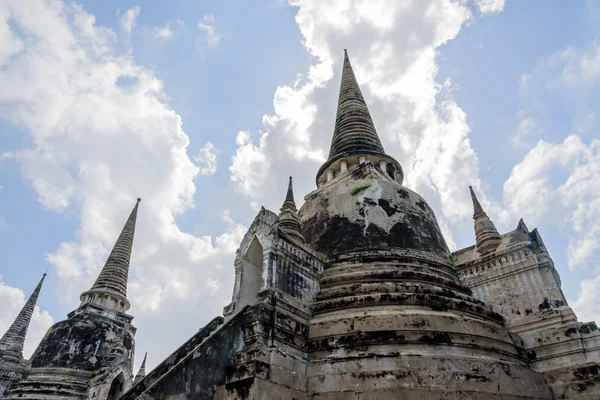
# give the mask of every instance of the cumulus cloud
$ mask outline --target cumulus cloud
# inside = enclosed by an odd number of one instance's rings
[[[211,14],[205,14],[199,22],[197,26],[202,34],[199,39],[200,43],[204,44],[210,48],[214,48],[217,47],[220,41],[221,37],[217,32],[215,24],[215,17]]]
[[[26,302],[26,296],[24,292],[19,289],[7,285],[0,275],[0,304],[3,304],[0,308],[0,337],[7,331]],[[37,305],[34,310],[27,334],[23,353],[25,358],[29,358],[48,329],[54,322],[52,316],[46,311],[41,311]],[[27,293],[27,298],[31,294]],[[34,292],[32,287],[31,292]]]
[[[401,4],[383,1],[328,2],[305,0],[289,1],[297,10],[296,21],[304,38],[304,45],[315,60],[308,70],[291,84],[278,87],[274,96],[274,113],[263,117],[264,131],[254,135],[242,131],[238,136],[238,149],[230,167],[236,190],[252,197],[254,201],[275,210],[282,195],[277,185],[265,185],[266,181],[284,182],[287,175],[294,175],[297,194],[305,194],[315,189],[314,174],[327,155],[333,130],[344,47],[348,49],[354,70],[387,153],[398,159],[405,169],[406,185],[422,194],[438,213],[449,242],[453,242],[448,224],[472,214],[468,184],[479,185],[477,157],[468,139],[469,129],[464,111],[452,100],[451,82],[436,82],[438,68],[436,57],[439,47],[456,37],[465,23],[473,18],[469,6],[461,2],[437,1],[416,1]]]
[[[561,232],[569,238],[567,259],[570,268],[596,267],[600,252],[599,229],[594,222],[600,217],[600,186],[594,176],[600,173],[600,141],[596,139],[597,133],[593,107],[590,100],[591,93],[600,86],[600,45],[595,43],[586,48],[562,50],[541,58],[535,70],[523,75],[521,82],[521,100],[527,108],[518,130],[533,131],[542,128],[546,136],[560,139],[539,141],[512,170],[509,178],[504,185],[504,196],[507,207],[512,215],[526,217],[529,222],[534,224],[552,213],[552,218],[560,227]],[[573,115],[571,123],[576,133],[559,132],[554,127],[553,107],[559,107],[563,115]],[[538,122],[545,125],[538,128]]]
[[[563,84],[578,86],[584,85],[591,80],[597,80],[600,76],[600,44],[595,44],[589,49],[583,52],[569,47],[565,50],[554,54],[550,57],[549,64],[550,67],[557,65],[562,68],[561,78]]]
[[[595,178],[600,172],[600,140],[594,140],[586,145],[578,135],[570,135],[561,143],[552,143],[541,141],[526,155],[523,161],[514,167],[509,178],[504,185],[504,197],[510,212],[514,215],[526,216],[529,221],[536,223],[551,212],[555,219],[562,219],[570,226],[568,255],[568,262],[571,269],[582,265],[592,257],[600,247],[599,237],[600,229],[595,222],[600,218],[600,185]]]
[[[129,9],[121,16],[120,21],[121,28],[128,34],[130,34],[135,26],[136,20],[139,15],[141,9],[138,5]]]
[[[481,14],[496,13],[502,12],[504,10],[505,0],[475,0],[475,2],[481,13]]]
[[[268,137],[267,133],[261,134],[258,147],[254,145],[250,132],[245,131],[241,131],[237,134],[236,141],[238,148],[236,153],[232,158],[232,162],[230,167],[231,179],[236,185],[237,190],[249,196],[255,196],[259,191],[259,187],[263,184],[267,177],[267,173],[271,164],[267,159],[266,152],[266,145]]]
[[[223,227],[212,236],[199,237],[180,230],[175,219],[194,205],[195,179],[212,168],[210,158],[199,168],[188,155],[189,138],[183,130],[181,117],[167,105],[162,83],[151,71],[136,64],[129,51],[121,55],[113,46],[116,35],[112,30],[96,25],[94,16],[74,4],[57,1],[46,3],[24,0],[8,0],[0,4],[0,33],[3,42],[0,64],[0,117],[18,126],[30,136],[31,147],[17,152],[4,153],[4,157],[19,163],[24,177],[31,182],[42,204],[55,211],[79,215],[80,227],[72,240],[64,242],[48,258],[56,272],[63,300],[74,308],[79,294],[93,283],[137,198],[141,198],[130,276],[129,296],[138,329],[137,345],[139,350],[153,349],[152,358],[157,361],[179,345],[203,323],[219,313],[232,294],[227,290],[214,291],[216,287],[228,288],[232,286],[235,249],[246,228],[230,219],[229,213],[223,215]],[[139,9],[124,14],[134,21]],[[211,149],[205,147],[203,156],[212,155]],[[132,22],[124,25],[126,32],[134,26]]]
[[[169,23],[168,23],[163,27],[154,27],[152,31],[152,36],[155,38],[163,40],[169,40],[173,37],[173,32],[171,28]]]
[[[598,309],[598,305],[600,302],[600,276],[595,277],[597,278],[584,280],[580,284],[580,290],[578,294],[578,298],[574,301],[570,301],[570,305],[575,311],[578,317],[579,321],[585,322],[592,321],[600,322],[600,313]]]
[[[204,176],[213,175],[217,170],[217,157],[218,151],[211,142],[207,142],[204,147],[200,149],[199,153],[194,157],[194,160],[200,169],[199,174]]]

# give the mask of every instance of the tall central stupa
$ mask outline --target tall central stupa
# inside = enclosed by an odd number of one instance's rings
[[[529,231],[522,219],[515,230],[501,235],[472,190],[475,245],[450,253],[432,209],[420,195],[402,185],[404,173],[399,162],[386,153],[345,51],[337,112],[329,157],[317,172],[315,190],[306,195],[299,211],[296,205],[292,181],[280,182],[283,203],[278,214],[261,207],[235,254],[234,268],[235,278],[232,298],[222,314],[205,325],[147,374],[145,360],[132,383],[133,333],[126,292],[136,206],[94,287],[82,294],[80,308],[50,329],[27,367],[13,339],[22,341],[26,317],[19,316],[7,336],[4,366],[0,374],[14,374],[4,380],[10,399],[153,400],[277,400],[284,399],[307,400],[596,400],[600,399],[600,333],[594,322],[580,323],[561,291],[560,277],[537,230]],[[22,314],[33,308],[34,299]]]
[[[600,353],[600,335],[594,323],[578,324],[571,309],[553,296],[561,291],[558,279],[538,312],[530,306],[541,294],[536,273],[544,274],[551,266],[540,244],[542,240],[519,225],[518,232],[500,235],[474,195],[476,246],[451,254],[432,209],[420,195],[402,185],[405,174],[399,162],[385,151],[345,50],[340,92],[329,156],[316,173],[316,189],[307,195],[299,212],[295,204],[291,177],[285,191],[281,181],[282,205],[279,215],[262,207],[240,244],[234,261],[235,281],[231,303],[224,308],[224,317],[215,318],[125,393],[123,400],[180,399],[259,399],[336,400],[449,399],[505,400],[596,399],[600,389],[597,358]],[[499,295],[498,291],[511,286],[524,297]],[[528,315],[507,319],[493,309]],[[549,332],[561,334],[560,341],[547,344]],[[537,249],[540,259],[533,259],[532,247]],[[481,268],[488,275],[472,275]],[[522,282],[531,282],[533,287],[522,286]],[[549,282],[552,272],[542,278]],[[518,322],[520,335],[513,327]]]
[[[299,213],[304,236],[308,245],[326,259],[319,291],[311,308],[313,312],[309,333],[310,361],[307,368],[308,389],[322,398],[351,398],[351,392],[364,399],[395,398],[475,398],[548,399],[550,395],[541,375],[528,368],[528,360],[520,338],[503,327],[504,318],[472,296],[471,290],[462,284],[451,262],[451,256],[432,209],[422,197],[402,185],[403,173],[398,162],[386,154],[377,133],[346,53],[334,133],[329,158],[317,173],[319,189],[308,195]]]

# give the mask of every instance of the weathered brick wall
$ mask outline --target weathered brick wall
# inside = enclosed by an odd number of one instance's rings
[[[216,388],[225,382],[227,372],[235,364],[237,352],[243,347],[244,315],[244,309],[217,328],[207,337],[205,331],[201,330],[193,337],[158,366],[121,398],[121,400],[143,399],[148,400],[155,399],[165,400],[202,399],[212,399]],[[213,320],[210,325],[215,325]]]

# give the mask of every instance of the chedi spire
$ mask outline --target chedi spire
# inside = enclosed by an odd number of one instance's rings
[[[17,364],[23,361],[23,349],[26,335],[38,297],[46,275],[45,272],[40,281],[35,289],[10,327],[0,340],[0,359],[7,363]]]
[[[127,283],[138,209],[141,200],[139,197],[103,268],[91,289],[83,293],[80,298],[82,305],[90,303],[121,312],[125,312],[130,308],[130,304],[127,298]]]
[[[334,132],[329,155],[330,159],[338,155],[356,152],[362,153],[366,152],[381,153],[386,153],[377,134],[371,115],[362,94],[354,73],[346,50],[344,50],[344,59],[342,77],[340,88]]]
[[[133,383],[136,384],[144,378],[146,374],[145,369],[147,356],[147,352],[146,351],[144,358],[140,367],[137,374],[136,375]]]
[[[472,186],[469,186],[469,188],[473,204],[474,212],[473,218],[474,220],[474,227],[476,238],[476,248],[479,253],[482,254],[488,253],[494,251],[502,241],[501,237],[494,224],[485,213],[474,192]]]
[[[394,159],[386,154],[375,128],[373,121],[355,76],[346,50],[344,48],[344,59],[335,124],[328,160],[322,165],[317,174],[317,184],[320,186],[349,169],[368,160],[377,165],[387,174],[400,183],[404,180],[401,165]]]
[[[292,177],[290,176],[285,200],[280,210],[279,219],[279,226],[284,232],[303,243],[305,242],[301,229],[297,213],[297,208],[295,204],[293,193]]]

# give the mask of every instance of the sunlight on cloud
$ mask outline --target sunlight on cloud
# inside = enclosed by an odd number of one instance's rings
[[[527,141],[522,140],[533,132],[540,131],[549,136],[566,137],[563,141],[540,140],[512,170],[509,178],[504,185],[504,196],[509,212],[517,217],[526,217],[529,222],[535,225],[543,218],[552,215],[551,219],[568,239],[567,260],[570,269],[578,268],[589,271],[597,267],[597,261],[600,256],[600,229],[595,221],[600,220],[600,185],[594,177],[600,175],[600,142],[597,138],[596,111],[590,99],[591,89],[600,87],[600,45],[595,43],[583,49],[569,48],[541,57],[534,71],[523,74],[520,83],[520,95],[523,107],[519,129],[523,134],[516,137],[527,148]],[[571,132],[558,131],[554,125],[559,121],[552,116],[552,107],[560,106],[561,114],[573,118]]]
[[[575,311],[578,317],[579,321],[585,322],[592,321],[600,321],[600,312],[597,305],[600,303],[600,276],[598,276],[594,279],[583,280],[580,284],[580,290],[578,294],[578,299],[570,301],[570,305]]]
[[[194,157],[194,160],[200,169],[199,174],[204,176],[213,175],[217,170],[217,157],[218,151],[211,142],[207,142],[204,147],[200,149],[199,153]]]
[[[230,219],[223,220],[224,230],[215,236],[198,237],[180,230],[176,219],[194,205],[195,179],[216,169],[214,148],[206,147],[200,152],[204,163],[200,169],[188,155],[189,138],[182,129],[181,117],[167,105],[162,83],[152,71],[136,64],[128,51],[120,55],[115,48],[115,31],[95,25],[95,18],[79,6],[60,2],[40,3],[24,0],[15,1],[0,4],[0,34],[4,42],[0,62],[0,117],[20,127],[31,136],[31,148],[2,156],[20,164],[24,178],[31,182],[42,204],[52,210],[80,215],[80,227],[71,240],[63,242],[48,258],[57,272],[62,299],[74,307],[80,293],[91,285],[103,264],[137,198],[141,197],[130,275],[130,296],[140,334],[137,339],[139,348],[156,348],[156,360],[166,356],[166,352],[197,329],[197,322],[214,317],[231,295],[227,290],[209,291],[210,287],[231,287],[233,279],[233,243],[237,245],[245,229]],[[124,30],[131,33],[140,7],[133,7],[120,18]],[[198,282],[210,282],[207,291],[197,291]],[[178,332],[172,333],[170,327],[176,321],[180,321]],[[167,343],[159,339],[168,331],[170,335]],[[192,313],[197,317],[193,320],[182,317]],[[197,304],[204,304],[199,312]]]
[[[261,135],[259,142],[259,146],[255,146],[252,140],[250,133],[245,131],[240,131],[236,138],[236,144],[239,146],[235,154],[232,158],[232,162],[229,169],[231,173],[231,179],[234,183],[240,192],[250,196],[254,196],[261,191],[259,189],[266,179],[270,164],[265,153],[268,134]]]
[[[361,1],[352,3],[294,0],[289,3],[298,9],[296,20],[303,36],[306,49],[315,59],[304,80],[296,79],[292,85],[278,87],[273,99],[274,114],[262,117],[265,131],[260,137],[259,146],[247,140],[248,134],[244,134],[230,168],[237,190],[252,197],[253,202],[275,209],[281,196],[276,185],[265,186],[265,182],[285,182],[286,176],[294,175],[296,191],[301,196],[315,189],[314,174],[327,155],[334,124],[343,50],[347,47],[353,67],[386,151],[400,161],[405,171],[407,185],[422,194],[436,210],[449,242],[453,244],[448,223],[470,216],[472,211],[468,189],[469,184],[479,186],[477,157],[469,142],[466,115],[452,99],[448,83],[436,83],[438,68],[436,60],[438,48],[458,35],[463,25],[473,17],[466,4],[442,1],[400,3]],[[261,186],[267,190],[255,190]]]
[[[572,231],[569,235],[568,260],[570,269],[583,265],[600,247],[600,228],[596,222],[600,217],[600,184],[596,178],[600,172],[600,140],[594,140],[586,145],[578,135],[571,135],[558,144],[541,141],[525,156],[524,160],[513,168],[510,176],[504,185],[504,198],[512,215],[525,217],[535,225],[552,211],[553,218],[560,218],[569,223]],[[566,180],[558,178],[560,170],[568,173]]]
[[[135,26],[136,19],[139,15],[141,9],[138,5],[129,9],[121,16],[120,20],[120,24],[122,28],[126,33],[130,34]],[[119,15],[119,10],[116,14]]]
[[[503,12],[505,4],[505,0],[474,0],[479,9],[482,14],[494,13]]]

